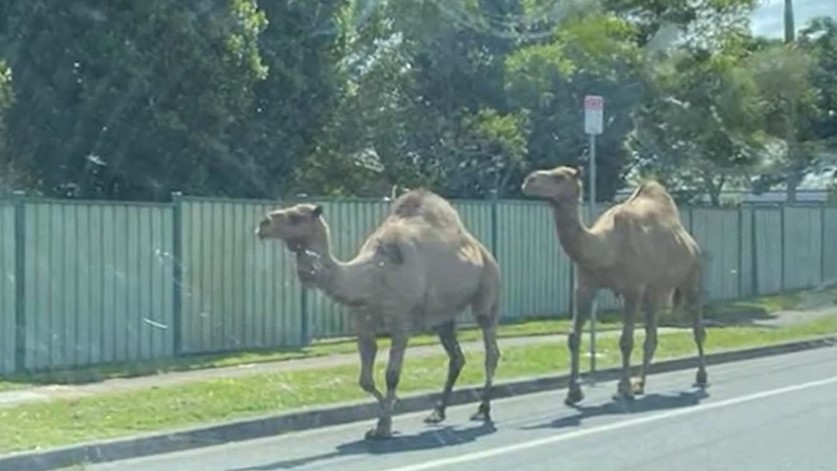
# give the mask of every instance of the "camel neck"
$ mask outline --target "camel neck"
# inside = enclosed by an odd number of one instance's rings
[[[349,306],[354,306],[362,303],[361,299],[364,294],[361,288],[362,281],[365,279],[359,271],[362,267],[355,264],[338,260],[332,253],[330,241],[327,237],[325,241],[311,244],[305,254],[298,257],[298,268],[304,270],[308,270],[312,273],[315,286],[337,303]]]
[[[579,215],[579,204],[573,204],[549,202],[552,208],[554,220],[559,241],[567,255],[577,264],[584,266],[589,266],[595,263],[592,257],[595,251],[596,238],[584,224]]]

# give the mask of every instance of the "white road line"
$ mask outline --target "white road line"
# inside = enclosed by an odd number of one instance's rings
[[[636,426],[715,409],[727,407],[794,392],[833,384],[837,382],[837,376],[830,378],[756,393],[729,399],[666,412],[657,414],[576,431],[493,449],[475,452],[448,458],[444,458],[406,466],[390,468],[381,471],[419,471],[439,468],[493,457],[509,453],[517,452],[537,447],[571,440],[587,436]]]

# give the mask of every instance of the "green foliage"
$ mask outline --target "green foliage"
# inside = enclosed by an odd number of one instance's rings
[[[0,163],[5,185],[54,196],[135,199],[166,199],[170,192],[272,198],[298,194],[385,196],[392,187],[427,186],[450,197],[485,198],[496,188],[506,197],[519,196],[520,181],[531,168],[586,162],[589,142],[583,132],[583,97],[591,93],[605,98],[605,133],[598,138],[598,200],[608,200],[633,177],[655,175],[686,200],[701,193],[716,197],[726,184],[746,186],[754,175],[763,187],[799,180],[805,173],[826,166],[825,151],[837,138],[837,27],[832,19],[817,19],[804,29],[792,50],[749,34],[749,15],[757,0],[577,0],[556,3],[539,0],[419,0],[410,2],[355,0],[300,1],[204,0],[192,2],[101,0],[0,0]]]

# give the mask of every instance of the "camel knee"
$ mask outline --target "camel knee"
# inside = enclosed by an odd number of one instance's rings
[[[376,386],[373,378],[371,375],[361,374],[358,381],[359,387],[364,391],[368,393],[374,393],[376,390]]]
[[[707,336],[707,332],[705,326],[701,325],[696,325],[693,330],[693,333],[695,341],[701,344],[704,342]]]
[[[388,391],[393,391],[397,388],[400,378],[400,371],[393,369],[387,369],[385,376],[386,385]]]
[[[633,335],[623,334],[620,338],[620,343],[619,341],[620,348],[623,353],[630,352],[633,348],[634,344]]]
[[[577,352],[580,347],[580,337],[579,333],[575,332],[569,332],[567,339],[568,346],[571,352]]]
[[[464,356],[461,351],[457,350],[457,351],[449,360],[449,373],[453,375],[457,375],[465,367],[466,361]]]
[[[651,334],[646,334],[646,337],[644,343],[644,349],[647,351],[653,351],[656,349],[657,345],[657,339],[655,335]]]

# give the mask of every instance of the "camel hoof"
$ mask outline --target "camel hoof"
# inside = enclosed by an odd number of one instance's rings
[[[574,405],[580,402],[584,399],[584,395],[580,387],[576,386],[574,387],[570,387],[567,394],[565,398],[565,405],[570,406]]]
[[[634,378],[631,383],[631,387],[633,395],[637,396],[644,395],[645,381],[640,378]]]
[[[469,419],[473,421],[490,422],[492,421],[490,414],[490,407],[485,404],[481,404],[478,409]]]
[[[627,401],[631,402],[635,400],[635,396],[632,391],[625,391],[621,392],[618,392],[613,395],[612,398],[615,401]]]
[[[704,370],[699,370],[696,375],[696,379],[694,385],[695,387],[702,388],[706,388],[708,385],[708,373]]]
[[[630,382],[619,382],[616,394],[614,394],[613,399],[617,401],[624,400],[631,401],[635,399],[633,388]]]
[[[377,427],[367,431],[365,434],[365,440],[384,440],[392,438],[392,434],[391,430],[386,428]]]
[[[435,408],[432,413],[423,420],[427,424],[436,424],[440,423],[445,420],[446,416],[444,410],[439,408]]]

